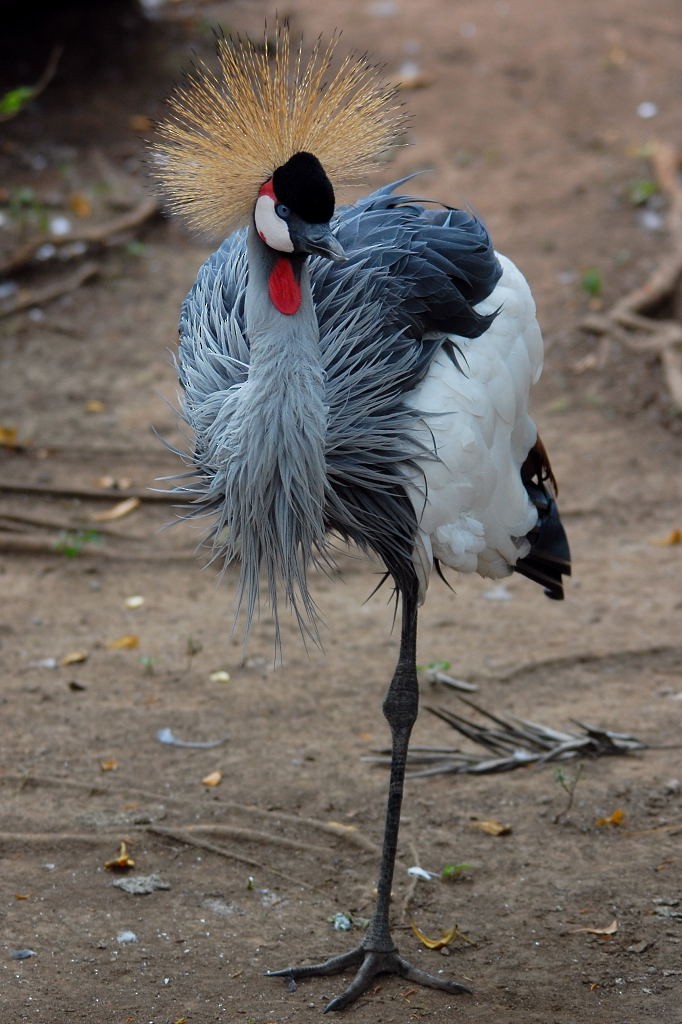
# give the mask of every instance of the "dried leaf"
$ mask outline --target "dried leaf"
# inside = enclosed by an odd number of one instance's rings
[[[102,475],[93,481],[95,485],[110,490],[125,490],[132,486],[133,480],[129,477],[123,477],[117,478],[110,475]]]
[[[411,90],[425,88],[431,85],[433,81],[432,76],[422,70],[416,62],[412,61],[406,61],[399,70],[399,77],[397,83],[397,88],[404,90]]]
[[[89,198],[83,193],[75,193],[69,197],[69,206],[72,212],[79,218],[86,218],[92,216],[92,204]]]
[[[596,819],[595,822],[597,826],[611,826],[616,827],[622,825],[625,819],[625,812],[621,809],[616,809],[607,817],[601,817]]]
[[[414,933],[426,948],[434,950],[441,949],[446,946],[454,939],[458,932],[458,929],[456,925],[448,931],[444,932],[439,939],[433,939],[428,937],[421,931],[413,920],[410,920],[411,927]]]
[[[93,414],[98,414],[105,411],[105,404],[100,400],[94,399],[86,401],[84,408],[86,412]]]
[[[585,933],[594,934],[600,936],[610,936],[616,933],[618,929],[617,919],[614,919],[609,925],[603,928],[584,927],[573,929],[573,933]]]
[[[148,133],[152,127],[152,122],[148,116],[143,114],[130,115],[129,124],[131,130],[137,133]]]
[[[226,683],[230,681],[230,675],[227,671],[223,670],[218,670],[213,672],[209,676],[209,680],[212,682]]]
[[[139,637],[134,634],[126,634],[116,639],[106,643],[105,647],[112,650],[119,649],[136,649],[139,645]]]
[[[60,664],[63,666],[68,666],[85,662],[88,658],[88,653],[81,651],[74,651],[66,654],[61,660]]]
[[[627,53],[621,46],[613,45],[608,49],[607,62],[607,66],[621,67],[627,63]]]
[[[222,782],[223,773],[217,770],[212,772],[207,775],[201,780],[203,785],[211,787],[217,786]]]
[[[129,870],[135,866],[135,860],[129,855],[125,841],[121,841],[118,855],[104,864],[104,868],[111,870]]]
[[[118,767],[118,763],[117,759],[113,758],[109,758],[100,762],[100,769],[102,772],[115,771]]]
[[[0,446],[11,448],[17,447],[18,443],[18,433],[17,428],[10,426],[4,426],[0,425]]]
[[[493,819],[484,819],[482,820],[475,820],[471,822],[471,827],[482,831],[490,835],[497,836],[510,834],[512,831],[512,825],[505,824]]]
[[[140,499],[136,497],[130,497],[119,502],[110,509],[100,512],[91,514],[91,519],[100,522],[106,522],[118,520],[131,513],[140,506]]]
[[[405,989],[400,992],[401,997],[409,1004],[411,996],[418,992],[417,988],[412,987]],[[421,1015],[422,1014],[417,1014],[417,1020]]]
[[[656,537],[651,539],[651,543],[661,546],[670,546],[677,545],[682,543],[682,529],[678,528],[674,528],[665,537]]]

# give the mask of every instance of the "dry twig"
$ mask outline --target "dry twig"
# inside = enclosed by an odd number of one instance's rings
[[[259,818],[273,824],[284,823],[293,824],[296,828],[307,827],[343,840],[374,856],[380,852],[380,848],[357,830],[336,822],[328,822],[279,811],[268,810],[252,805],[221,801],[219,809],[227,815],[240,815]],[[169,794],[128,786],[122,791],[107,785],[72,779],[24,774],[0,774],[0,784],[14,784],[21,788],[63,788],[88,792],[90,796],[109,796],[122,800],[124,793],[127,798],[134,796],[164,804],[172,803],[180,808],[185,801],[173,797]],[[189,826],[198,830],[221,832],[231,827],[209,824]],[[251,837],[261,834],[246,830]],[[311,849],[310,844],[306,844],[306,849]]]
[[[41,288],[31,289],[21,289],[15,298],[7,301],[0,306],[0,318],[9,316],[30,308],[44,305],[63,295],[76,290],[99,273],[99,265],[91,260],[77,267],[71,274],[61,276],[59,280],[50,283]]]
[[[259,830],[230,825],[193,823],[194,824],[182,826],[182,835],[189,833],[195,834],[199,833],[217,836],[223,836],[247,842],[252,842],[262,846],[267,844],[274,845],[303,852],[312,852],[320,854],[329,853],[329,848]]]
[[[669,204],[667,223],[672,245],[669,253],[645,283],[618,301],[607,314],[587,316],[581,324],[582,330],[603,336],[603,363],[610,338],[619,341],[633,352],[658,352],[663,367],[665,378],[675,409],[682,413],[682,328],[676,320],[655,318],[654,314],[657,307],[675,295],[682,275],[682,188],[678,176],[679,154],[672,145],[660,142],[653,145],[651,157],[654,172],[661,190],[668,196]]]
[[[82,531],[84,529],[92,529],[92,521],[87,521],[82,517],[76,521],[61,520],[8,513],[0,511],[0,529],[5,529],[13,533],[22,534],[26,533],[27,528],[63,533]],[[96,529],[97,534],[104,536],[109,536],[126,542],[133,541],[148,543],[149,539],[147,535],[125,533],[99,524]]]
[[[454,748],[415,747],[408,753],[408,763],[430,765],[412,773],[412,777],[449,773],[487,774],[511,770],[531,764],[558,761],[588,756],[620,755],[647,748],[646,744],[631,736],[575,722],[582,732],[576,733],[560,731],[511,715],[506,718],[490,713],[467,699],[459,698],[494,725],[483,725],[448,710],[429,708],[427,709],[474,743],[485,748],[489,754],[470,753]],[[377,755],[363,759],[373,763],[390,764],[390,751],[382,750]]]
[[[46,844],[56,846],[67,843],[87,845],[106,845],[111,843],[113,837],[118,836],[121,832],[121,828],[105,832],[70,832],[66,831],[48,832],[16,832],[4,831],[0,832],[0,848],[10,848],[16,846],[21,847]]]
[[[158,204],[153,197],[144,195],[132,209],[100,223],[81,225],[78,230],[59,236],[48,234],[36,236],[16,249],[12,256],[0,265],[0,275],[6,276],[17,272],[31,263],[37,251],[44,245],[49,244],[57,249],[77,243],[96,245],[114,244],[114,240],[150,219],[158,211]]]
[[[185,829],[175,830],[155,825],[146,825],[145,831],[186,845],[190,845],[238,862],[250,867],[278,877],[291,884],[319,892],[323,891],[309,883],[279,871],[269,865],[243,855],[232,850],[198,838]]]
[[[18,482],[3,480],[0,484],[0,492],[68,499],[86,499],[105,500],[110,502],[114,499],[121,500],[131,498],[137,498],[142,502],[178,503],[178,496],[172,491],[127,488],[105,489],[90,487],[75,487],[61,488],[57,486]]]
[[[78,540],[78,558],[93,557],[100,559],[123,561],[131,560],[141,563],[196,561],[196,554],[192,549],[183,550],[177,549],[170,553],[162,550],[152,551],[138,547],[141,538],[116,534],[116,538],[123,542],[111,548],[95,541]],[[0,529],[0,551],[9,554],[54,555],[64,558],[64,541],[58,537],[51,537],[41,533],[19,533]]]

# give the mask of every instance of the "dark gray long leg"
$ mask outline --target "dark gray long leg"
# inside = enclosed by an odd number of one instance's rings
[[[383,706],[383,711],[391,730],[392,742],[392,758],[383,847],[378,880],[376,909],[362,943],[355,949],[318,964],[267,972],[269,976],[282,976],[297,980],[314,976],[329,976],[357,966],[358,970],[349,986],[325,1007],[325,1012],[343,1009],[369,988],[376,976],[382,973],[393,973],[413,982],[453,993],[470,991],[466,986],[425,972],[400,957],[391,936],[389,923],[390,899],[397,847],[407,754],[410,735],[418,712],[418,688],[416,667],[417,595],[415,584],[414,592],[403,595],[401,640],[399,660]]]
[[[394,951],[395,947],[390,934],[389,924],[390,900],[396,855],[409,739],[418,713],[418,687],[416,665],[417,609],[416,594],[403,597],[400,653],[398,662],[383,704],[383,712],[391,731],[392,753],[383,845],[377,888],[377,901],[375,911],[363,944],[367,949],[384,952]]]

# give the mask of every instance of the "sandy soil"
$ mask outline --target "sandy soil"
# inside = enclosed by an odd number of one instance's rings
[[[341,980],[304,982],[293,993],[263,970],[332,954],[358,939],[333,928],[334,914],[370,915],[387,775],[361,758],[387,743],[380,705],[397,650],[391,607],[381,595],[365,604],[378,570],[351,552],[340,555],[338,579],[318,578],[314,589],[325,616],[324,651],[306,651],[287,622],[284,664],[274,668],[271,623],[263,617],[246,652],[230,632],[231,576],[219,582],[194,551],[199,535],[185,526],[162,530],[175,513],[146,490],[179,466],[153,433],[178,439],[171,360],[179,304],[209,247],[157,218],[110,247],[92,252],[98,276],[61,298],[2,320],[2,428],[16,428],[18,444],[2,448],[1,524],[0,851],[0,1011],[6,1023],[314,1022]],[[532,283],[546,335],[547,363],[534,408],[557,471],[576,567],[564,604],[552,603],[524,579],[512,578],[500,591],[480,579],[453,579],[454,594],[435,581],[421,619],[420,661],[449,660],[453,674],[476,683],[481,705],[565,729],[574,718],[636,736],[651,748],[634,755],[584,761],[570,810],[552,764],[483,777],[443,775],[409,781],[394,896],[395,934],[403,951],[418,963],[472,984],[474,996],[451,997],[386,978],[346,1013],[355,1022],[399,1022],[675,1024],[680,1018],[682,768],[680,764],[680,546],[655,543],[680,525],[680,439],[658,363],[582,334],[578,325],[593,304],[609,305],[647,277],[669,248],[660,198],[634,206],[632,184],[652,178],[644,146],[679,137],[679,23],[674,0],[618,0],[598,8],[587,0],[386,3],[290,1],[286,10],[309,37],[338,24],[349,48],[368,49],[398,78],[405,60],[417,63],[419,86],[404,93],[413,118],[409,143],[385,170],[384,180],[424,167],[423,194],[473,206],[485,216],[498,247],[517,261]],[[96,223],[114,215],[112,191],[142,187],[144,119],[157,116],[172,79],[194,50],[210,51],[210,23],[257,33],[275,4],[181,4],[145,28],[118,10],[84,49],[68,48],[52,84],[24,114],[5,124],[0,159],[6,199],[34,189],[0,230],[6,256],[16,244],[14,215],[31,238],[45,209]],[[426,684],[415,744],[457,745],[456,734],[424,708],[459,709],[453,692]],[[116,857],[122,839],[136,862],[132,876],[157,874],[166,887],[147,895],[127,895],[104,863]],[[77,266],[51,260],[9,280],[40,289]],[[458,881],[412,881],[407,868],[469,864]],[[410,918],[430,937],[457,925],[463,935],[441,952],[424,949],[410,928]],[[121,519],[93,519],[128,494],[143,495],[139,507]],[[156,734],[165,727],[183,741],[222,741],[212,748],[162,745]],[[490,817],[512,826],[497,838],[472,826]],[[580,284],[591,267],[602,281],[595,303]],[[626,814],[620,827],[596,824],[618,809]],[[15,55],[20,64],[31,44],[17,35]],[[641,103],[656,103],[655,117],[641,117]],[[211,788],[201,781],[217,770],[223,782]]]

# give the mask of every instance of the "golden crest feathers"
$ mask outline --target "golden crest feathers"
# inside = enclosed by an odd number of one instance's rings
[[[220,72],[216,73],[202,62],[192,69],[168,100],[170,115],[158,126],[158,140],[153,146],[156,176],[171,205],[195,228],[226,234],[249,221],[260,186],[295,153],[306,150],[318,157],[334,186],[350,184],[368,171],[404,128],[405,116],[392,88],[381,81],[380,70],[363,56],[347,56],[335,70],[332,66],[340,35],[336,34],[325,44],[320,37],[309,56],[304,53],[302,41],[292,47],[288,27],[277,25],[273,44],[266,35],[263,47],[256,47],[250,40],[219,38],[217,45]]]

